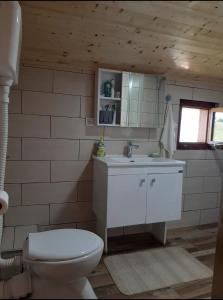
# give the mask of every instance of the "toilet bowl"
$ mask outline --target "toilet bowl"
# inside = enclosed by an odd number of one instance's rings
[[[91,286],[86,277],[88,275],[89,275],[98,264],[102,256],[104,244],[101,238],[92,232],[76,229],[59,229],[55,230],[37,233],[30,233],[28,239],[25,241],[23,251],[23,257],[24,263],[30,270],[32,277],[32,281],[33,293],[31,297],[33,299],[81,299],[95,299],[96,297]]]

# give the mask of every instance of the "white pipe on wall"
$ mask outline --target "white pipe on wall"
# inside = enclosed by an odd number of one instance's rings
[[[7,149],[8,143],[8,111],[9,97],[10,87],[8,86],[0,86],[0,190],[4,191],[5,172],[6,168]],[[9,259],[5,260],[0,257],[0,270],[4,270],[4,268],[8,268],[10,265],[14,265],[14,263],[17,265],[21,263],[19,258],[18,257],[11,259]],[[0,216],[0,241],[2,241],[3,227],[3,216]]]
[[[8,114],[9,94],[10,88],[7,86],[0,86],[0,135],[1,139],[0,148],[0,190],[4,190],[4,181],[5,177],[6,161],[7,150],[8,140]]]
[[[4,191],[4,181],[5,177],[6,161],[7,150],[8,138],[8,113],[9,93],[9,87],[7,86],[0,86],[0,139],[1,137],[0,144],[0,190]],[[0,216],[0,241],[2,241],[3,227],[3,216]]]
[[[0,190],[4,191],[4,187],[6,164],[7,153],[8,141],[8,110],[10,86],[0,86]],[[11,288],[12,283],[22,281],[25,288],[25,294],[23,295],[24,289],[20,291],[22,296],[27,294],[31,292],[30,277],[27,272],[25,277],[23,273],[6,281],[0,281],[0,295],[1,299],[11,299],[13,294],[12,291],[12,286]],[[3,259],[0,254],[0,275],[4,274],[6,270],[6,274],[13,272],[15,268],[19,268],[22,264],[22,260],[20,256],[16,256],[12,258],[8,259]],[[1,214],[0,219],[0,242],[2,241],[3,227],[3,217]],[[20,296],[20,294],[16,293],[18,294],[14,297]]]
[[[6,164],[8,140],[8,114],[9,94],[11,85],[16,82],[19,62],[21,39],[21,9],[17,1],[0,1],[0,191],[4,191],[4,187]],[[14,257],[10,259],[3,259],[0,254],[0,276],[6,269],[6,273],[13,277],[6,281],[0,281],[0,299],[18,299],[25,296],[31,292],[31,278],[29,272],[27,272],[14,276],[13,272],[17,266],[21,266],[22,264],[20,256]],[[1,244],[3,232],[3,216],[0,214],[0,242]],[[3,195],[9,197],[4,193],[0,193]],[[3,214],[3,210],[1,210],[1,214]],[[5,199],[0,200],[5,202]]]

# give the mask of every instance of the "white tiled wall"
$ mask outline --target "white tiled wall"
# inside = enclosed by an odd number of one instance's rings
[[[183,195],[183,204],[182,221],[170,222],[168,227],[181,227],[205,224],[217,222],[219,217],[219,207],[221,203],[222,178],[220,166],[223,152],[221,150],[216,153],[209,150],[178,150],[175,154],[175,159],[184,160],[186,161],[186,167],[184,172]],[[172,96],[173,110],[176,123],[178,120],[179,107],[180,99],[197,100],[203,101],[216,102],[222,105],[223,103],[223,92],[209,89],[205,89],[205,85],[201,88],[194,87],[191,83],[186,86],[180,86],[178,81],[167,86],[167,92]]]
[[[95,218],[91,210],[92,194],[92,164],[91,157],[95,142],[104,132],[108,154],[120,154],[124,153],[128,140],[133,139],[139,144],[138,154],[147,154],[153,152],[159,152],[159,138],[161,129],[141,129],[85,127],[85,117],[93,117],[94,102],[93,97],[94,79],[92,75],[27,67],[22,67],[19,86],[11,92],[9,130],[9,144],[6,183],[6,189],[10,195],[10,207],[5,217],[5,232],[1,249],[20,248],[23,240],[29,231],[54,229],[55,228],[74,227],[95,230]],[[182,221],[174,222],[169,226],[188,226],[208,223],[217,221],[220,200],[221,184],[221,175],[213,154],[209,151],[199,151],[177,151],[175,157],[187,161],[183,188],[184,198]],[[223,101],[223,96],[222,92],[182,85],[176,82],[171,82],[167,87],[167,93],[171,94],[175,118],[177,122],[179,106],[179,98],[214,101]],[[120,231],[126,233],[133,232],[137,229],[128,228]],[[141,226],[137,231],[144,230],[145,226]],[[8,239],[4,238],[7,233]]]

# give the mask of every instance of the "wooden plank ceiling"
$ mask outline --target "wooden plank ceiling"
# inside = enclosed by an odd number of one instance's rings
[[[23,15],[23,33],[22,62],[26,65],[34,65],[67,70],[72,70],[93,72],[99,66],[110,67],[119,69],[150,73],[164,74],[173,79],[205,80],[223,83],[223,1],[20,1]]]

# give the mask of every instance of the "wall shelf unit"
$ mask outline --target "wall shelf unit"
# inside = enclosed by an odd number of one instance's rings
[[[107,97],[100,96],[100,99],[103,100],[110,100],[117,101],[121,101],[121,98],[117,98]]]
[[[98,69],[96,77],[96,118],[98,126],[116,126],[116,127],[120,126],[121,120],[121,105],[122,97],[121,99],[122,91],[122,72],[120,71],[105,69]]]

